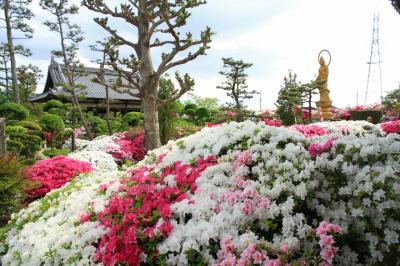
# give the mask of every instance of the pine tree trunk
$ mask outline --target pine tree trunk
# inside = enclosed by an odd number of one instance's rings
[[[148,151],[157,148],[161,146],[159,129],[158,116],[157,90],[157,82],[149,82],[149,84],[144,91],[143,103],[143,107],[145,134],[145,146]]]
[[[58,21],[59,31],[61,39],[61,46],[63,55],[64,63],[66,69],[68,81],[71,90],[73,103],[77,108],[79,117],[81,122],[90,141],[93,140],[93,136],[90,128],[85,118],[81,109],[77,95],[76,96],[74,77],[74,73],[70,70],[69,61],[67,57],[67,53],[66,49],[64,33],[62,25],[61,17],[57,17]]]
[[[14,101],[18,104],[20,104],[20,95],[18,85],[17,74],[17,70],[15,54],[15,50],[13,42],[11,20],[9,12],[9,0],[5,0],[4,5],[5,20],[6,24],[7,39],[10,57],[11,67],[12,84],[14,95]]]
[[[110,120],[110,109],[109,94],[109,90],[108,86],[105,87],[106,91],[106,119],[108,130],[109,135],[111,136],[113,134],[112,129],[111,123]]]

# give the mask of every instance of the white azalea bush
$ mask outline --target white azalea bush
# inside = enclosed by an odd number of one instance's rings
[[[126,172],[109,171],[110,167],[101,168],[94,165],[95,171],[81,176],[60,189],[55,190],[15,215],[1,238],[0,254],[4,265],[89,265],[93,264],[114,265],[118,264],[137,265],[358,265],[396,265],[399,256],[400,210],[400,137],[396,134],[382,135],[378,128],[370,124],[328,123],[313,125],[312,135],[308,129],[280,128],[247,121],[242,123],[232,123],[205,129],[198,133],[174,142],[149,153],[145,159]],[[97,163],[103,165],[103,159]]]

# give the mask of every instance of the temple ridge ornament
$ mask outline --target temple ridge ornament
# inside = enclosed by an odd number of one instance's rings
[[[315,83],[319,91],[320,95],[320,100],[316,103],[317,107],[322,109],[322,113],[324,120],[330,120],[333,118],[333,114],[330,111],[331,105],[332,107],[332,102],[330,98],[328,86],[329,66],[331,62],[331,55],[329,51],[324,49],[325,50],[321,50],[318,56],[318,60],[320,65],[319,71],[316,81],[315,79]],[[327,65],[326,62],[323,56],[322,55],[323,52],[326,52],[329,56],[329,61]]]

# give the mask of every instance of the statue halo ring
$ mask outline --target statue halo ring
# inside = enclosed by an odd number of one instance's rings
[[[328,53],[329,57],[329,63],[327,65],[329,66],[331,62],[331,54],[328,50],[324,49],[322,50],[321,50],[318,56],[318,62],[320,60],[322,52],[323,53],[324,52]]]

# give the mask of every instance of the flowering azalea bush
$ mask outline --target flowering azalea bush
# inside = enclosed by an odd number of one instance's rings
[[[144,145],[144,133],[140,134],[132,138],[127,132],[122,133],[118,133],[114,134],[115,137],[114,142],[115,144],[106,147],[106,151],[111,154],[115,159],[119,160],[124,159],[136,162],[142,160],[146,153]]]
[[[28,180],[33,181],[39,183],[38,187],[28,190],[27,193],[30,197],[34,199],[43,197],[47,193],[52,190],[58,188],[62,186],[73,178],[81,173],[85,173],[89,172],[93,169],[90,163],[84,162],[79,161],[71,159],[62,155],[58,155],[50,159],[43,160],[25,169],[24,174]]]
[[[397,121],[392,121],[380,124],[380,126],[385,133],[386,134],[395,133],[400,134],[400,120],[395,120]]]
[[[318,127],[325,129],[328,133],[308,136],[296,130],[246,121],[242,123],[233,122],[216,127],[209,128],[150,152],[146,158],[125,172],[105,171],[95,164],[93,172],[79,176],[64,187],[54,190],[13,217],[5,234],[0,236],[0,250],[3,265],[39,264],[48,265],[88,265],[92,264],[113,265],[258,265],[392,265],[400,255],[399,247],[400,165],[400,136],[393,134],[383,135],[379,129],[368,123],[348,123],[345,129],[345,123],[319,123]],[[61,238],[57,232],[68,232]],[[86,143],[89,149],[94,143]]]
[[[76,151],[94,151],[105,152],[111,154],[114,159],[119,162],[126,160],[136,162],[141,160],[145,157],[146,151],[144,145],[144,134],[142,133],[131,136],[129,132],[117,133],[111,136],[100,136],[91,141],[80,139],[76,139]],[[71,149],[71,142],[70,140],[62,147],[66,149]]]

